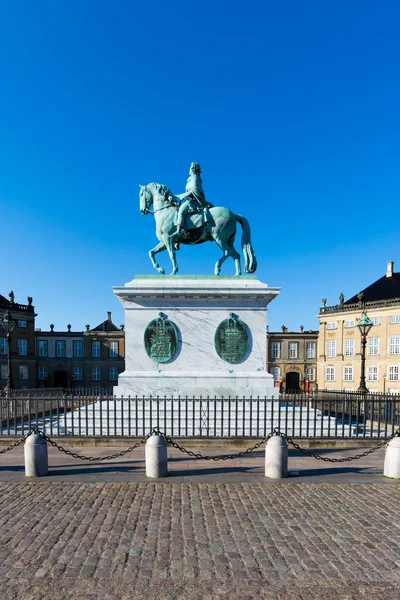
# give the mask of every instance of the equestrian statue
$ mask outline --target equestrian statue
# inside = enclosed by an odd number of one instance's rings
[[[215,263],[214,274],[219,276],[222,265],[228,257],[232,257],[235,263],[236,275],[241,275],[240,256],[234,246],[236,231],[236,222],[240,223],[243,231],[242,238],[242,249],[245,261],[244,269],[246,273],[255,273],[257,266],[257,262],[251,242],[250,227],[246,218],[224,207],[214,206],[206,200],[202,184],[200,164],[193,162],[190,167],[185,194],[174,195],[167,186],[154,182],[140,187],[140,213],[145,214],[150,213],[154,215],[156,223],[156,233],[159,243],[149,251],[150,258],[155,269],[160,273],[165,274],[164,269],[156,262],[155,255],[167,249],[172,263],[172,276],[178,272],[178,266],[176,258],[176,251],[180,249],[180,244],[200,244],[207,241],[215,241],[222,251],[224,255]]]

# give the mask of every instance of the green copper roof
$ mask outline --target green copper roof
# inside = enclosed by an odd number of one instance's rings
[[[362,325],[373,325],[373,323],[369,318],[366,313],[367,312],[364,312],[361,317],[359,321],[357,322],[357,326]]]

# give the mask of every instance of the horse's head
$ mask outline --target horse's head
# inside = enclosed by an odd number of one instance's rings
[[[140,184],[140,211],[142,214],[146,214],[150,212],[150,207],[152,206],[153,202],[153,196],[151,192],[148,188],[147,186],[141,186]]]

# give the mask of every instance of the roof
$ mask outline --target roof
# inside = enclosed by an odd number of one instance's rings
[[[97,326],[97,327],[90,329],[91,332],[112,332],[121,331],[121,329],[116,326],[112,323],[112,321],[107,319],[102,323]]]
[[[9,300],[8,300],[3,296],[0,293],[0,306],[3,308],[7,307],[8,308],[10,304]]]
[[[384,276],[379,279],[366,288],[362,290],[362,302],[373,302],[397,298],[400,298],[400,273],[393,273],[391,277]],[[356,294],[344,303],[344,305],[354,304],[360,301],[357,294]]]

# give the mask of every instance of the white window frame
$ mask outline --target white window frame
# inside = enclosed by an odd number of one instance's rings
[[[298,342],[288,342],[288,358],[291,359],[297,359],[298,357]]]
[[[390,336],[389,339],[389,354],[394,355],[400,354],[400,336]]]
[[[66,356],[66,341],[64,340],[56,340],[55,345],[55,354],[57,358],[65,358]]]
[[[315,380],[315,368],[313,367],[306,367],[306,371],[305,372],[306,378],[308,378],[310,382],[314,382]]]
[[[25,320],[18,320],[18,327],[21,328],[27,328],[27,321]]]
[[[18,371],[18,379],[21,380],[27,380],[29,377],[29,370],[28,366],[24,365],[20,365]]]
[[[7,364],[5,365],[1,365],[0,368],[0,379],[5,380],[7,380],[8,376],[8,366]]]
[[[377,366],[371,365],[373,366],[368,366],[367,376],[367,380],[370,381],[379,381],[379,367]]]
[[[343,381],[347,382],[351,382],[354,381],[354,368],[351,366],[345,366],[343,369]]]
[[[110,340],[109,343],[109,357],[112,358],[118,358],[119,354],[119,344],[118,340]],[[116,345],[116,350],[115,348]]]
[[[38,370],[38,379],[41,381],[43,381],[47,379],[48,377],[48,368],[47,366],[39,365]]]
[[[314,359],[315,357],[315,342],[306,342],[306,358],[309,359]]]
[[[355,321],[354,319],[352,320],[346,320],[345,323],[345,328],[351,328],[355,327]]]
[[[44,357],[48,357],[48,341],[46,340],[39,340],[38,343],[38,356],[42,358]],[[45,348],[45,352],[42,351],[42,348]]]
[[[397,365],[392,365],[394,366],[389,366],[389,381],[399,381],[399,366]]]
[[[354,356],[355,354],[355,343],[354,339],[346,339],[345,342],[345,356]]]
[[[271,369],[271,373],[269,373],[273,376],[274,380],[274,384],[275,383],[280,380],[280,368],[278,367],[272,367]]]
[[[332,358],[336,357],[336,340],[329,340],[327,343],[327,357]]]
[[[400,315],[392,315],[390,318],[390,323],[392,324],[396,323],[400,323]]]
[[[73,367],[73,377],[74,381],[82,381],[83,377],[83,371],[82,367],[78,366],[74,366],[76,367]]]
[[[368,355],[373,356],[378,356],[379,354],[379,343],[380,338],[373,337],[368,339]]]
[[[82,358],[83,356],[83,341],[81,340],[73,340],[73,357],[76,358]],[[80,349],[77,351],[78,347]]]
[[[18,356],[27,356],[28,352],[28,340],[23,338],[21,340],[21,338],[17,340],[18,348]]]
[[[327,329],[332,330],[337,328],[337,324],[336,321],[328,321],[327,324]]]
[[[335,381],[335,367],[326,367],[325,370],[325,380],[328,381]]]
[[[109,380],[112,381],[116,381],[118,380],[119,370],[118,372],[118,367],[113,366],[109,368]]]
[[[92,340],[91,351],[92,358],[101,358],[101,342],[98,340],[94,340],[93,342]]]
[[[93,367],[92,368],[92,381],[101,381],[101,367],[95,366]]]
[[[372,317],[372,321],[374,326],[380,325],[381,323],[381,318],[379,317]]]
[[[8,349],[7,338],[0,337],[0,354],[3,355],[7,355],[8,353]]]
[[[281,343],[279,342],[278,342],[275,341],[271,342],[271,358],[278,359],[280,358],[281,354]]]

